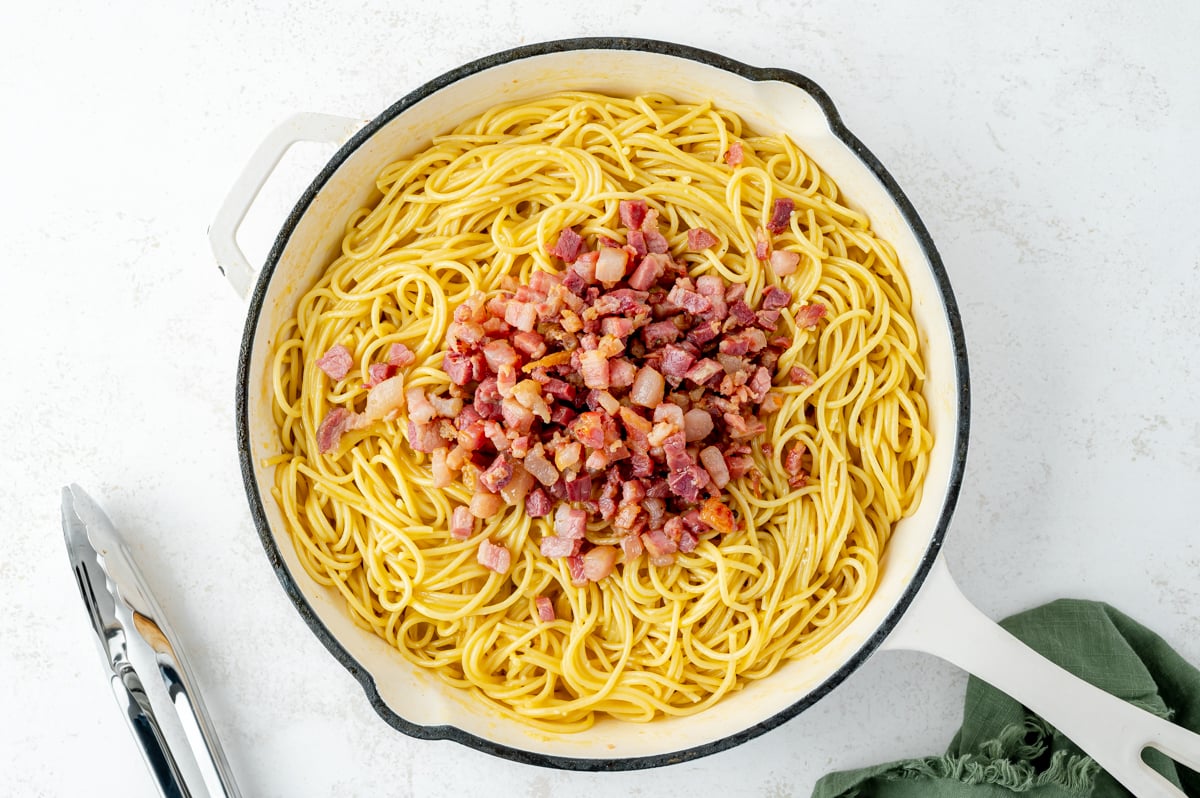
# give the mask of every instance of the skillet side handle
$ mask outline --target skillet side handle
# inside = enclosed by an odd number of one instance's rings
[[[955,583],[943,559],[938,559],[911,607],[884,644],[885,648],[915,650],[933,654],[963,669],[1009,695],[1059,729],[1127,789],[1141,798],[1183,798],[1184,794],[1141,760],[1142,750],[1149,745],[1193,769],[1200,768],[1200,736],[1175,725],[1099,689],[1061,669],[997,625],[967,600]]]
[[[264,184],[293,144],[307,142],[342,144],[364,124],[362,120],[315,113],[299,113],[287,119],[268,135],[253,154],[227,196],[208,231],[209,240],[218,266],[241,298],[247,298],[253,286],[257,273],[238,244],[235,236]]]

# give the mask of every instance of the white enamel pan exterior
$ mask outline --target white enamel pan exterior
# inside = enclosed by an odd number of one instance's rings
[[[810,80],[790,71],[749,67],[705,51],[659,42],[629,39],[576,39],[518,48],[468,64],[416,90],[370,122],[313,114],[296,115],[268,137],[250,161],[209,231],[219,266],[250,306],[240,359],[237,400],[239,447],[249,503],[264,546],[284,588],[313,631],[360,682],[377,713],[401,732],[424,739],[447,739],[515,761],[566,769],[609,770],[654,767],[696,758],[739,744],[787,721],[826,694],[880,647],[928,651],[955,663],[1021,700],[1073,739],[1138,796],[1181,794],[1140,760],[1148,744],[1195,768],[1200,767],[1200,737],[1113,698],[1055,667],[982,615],[960,593],[938,555],[959,490],[966,455],[969,409],[966,351],[958,311],[941,261],[916,211],[882,165],[842,124],[828,96]],[[909,278],[928,371],[926,390],[935,442],[922,501],[915,514],[899,523],[885,555],[880,584],[862,613],[835,641],[813,656],[790,663],[696,716],[635,725],[606,719],[584,734],[553,736],[503,718],[409,663],[382,640],[352,623],[340,597],[315,583],[300,566],[271,493],[272,475],[260,462],[277,451],[277,430],[272,418],[268,358],[275,332],[336,254],[348,215],[371,200],[376,175],[393,160],[423,148],[436,135],[500,102],[530,98],[561,90],[591,90],[619,94],[655,91],[686,101],[710,100],[738,114],[756,131],[787,133],[837,182],[846,198],[869,215],[876,230],[895,246]],[[290,145],[298,141],[346,142],[298,202],[257,275],[235,242],[235,233],[260,188]]]

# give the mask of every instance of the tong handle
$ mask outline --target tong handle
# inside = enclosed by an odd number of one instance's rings
[[[156,784],[164,798],[190,798],[190,794],[186,789],[183,775],[167,744],[137,675],[130,669],[119,675],[114,675],[111,680],[111,686],[117,702],[153,777]]]

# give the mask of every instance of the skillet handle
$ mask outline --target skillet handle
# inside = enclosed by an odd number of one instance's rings
[[[257,274],[237,242],[236,235],[249,210],[264,184],[293,144],[307,142],[342,144],[364,124],[362,120],[315,113],[299,113],[286,120],[268,135],[253,154],[227,196],[208,231],[209,240],[219,268],[243,299],[249,295]]]
[[[955,583],[942,557],[936,561],[917,598],[884,644],[884,648],[915,650],[933,654],[963,669],[1020,701],[1073,741],[1128,790],[1140,798],[1183,798],[1184,794],[1142,761],[1141,754],[1148,745],[1193,769],[1200,769],[1200,736],[1134,706],[1068,673],[1019,641],[970,603]]]

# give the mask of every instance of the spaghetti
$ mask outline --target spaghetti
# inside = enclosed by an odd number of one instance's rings
[[[923,363],[907,283],[891,245],[873,235],[868,218],[843,203],[833,182],[785,136],[760,136],[746,129],[737,116],[708,104],[682,104],[660,94],[625,98],[573,92],[494,108],[385,169],[376,182],[381,198],[349,219],[341,253],[279,331],[273,353],[274,415],[282,436],[273,489],[301,562],[315,580],[340,592],[355,620],[391,643],[405,658],[472,692],[506,715],[555,733],[586,730],[600,714],[634,722],[698,712],[790,659],[815,651],[845,628],[871,596],[893,524],[916,508],[932,442],[923,395]],[[506,276],[527,284],[535,270],[558,270],[546,250],[561,230],[572,226],[588,239],[619,238],[618,203],[637,197],[658,211],[673,256],[685,262],[692,277],[711,274],[746,286],[747,302],[777,284],[797,299],[779,318],[779,331],[793,340],[777,363],[774,389],[783,399],[753,447],[754,471],[727,484],[723,497],[740,526],[719,540],[704,540],[669,566],[653,566],[645,556],[618,563],[610,578],[576,587],[563,560],[543,557],[537,542],[552,531],[552,518],[531,518],[517,505],[484,520],[480,534],[512,551],[512,567],[498,574],[476,562],[479,537],[460,541],[447,534],[455,508],[470,503],[471,491],[460,482],[434,489],[429,457],[406,444],[404,415],[349,430],[336,450],[319,453],[317,429],[332,409],[366,406],[368,368],[401,343],[416,356],[403,371],[404,385],[443,393],[451,383],[442,367],[443,341],[455,308],[476,292],[495,293]],[[778,198],[793,200],[795,212],[772,246],[801,256],[795,272],[779,278],[755,252],[756,236]],[[812,455],[807,484],[790,481],[780,458],[799,443]],[[352,353],[352,369],[335,381],[316,362],[338,344]],[[687,252],[687,230],[704,226],[719,242],[702,252]],[[829,312],[811,328],[797,323],[795,309],[816,302]],[[540,620],[536,598],[550,597],[556,621]]]

